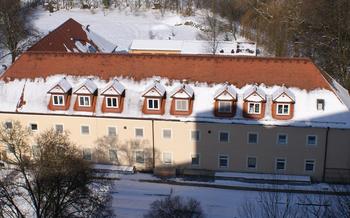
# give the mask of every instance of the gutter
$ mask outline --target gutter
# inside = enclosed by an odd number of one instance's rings
[[[329,134],[330,127],[327,127],[326,133],[326,137],[325,148],[324,159],[323,170],[322,181],[325,182],[326,165],[327,163],[328,148],[328,144]]]

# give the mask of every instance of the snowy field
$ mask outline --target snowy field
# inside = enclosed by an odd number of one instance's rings
[[[61,10],[51,14],[40,7],[34,15],[34,25],[38,30],[46,35],[49,31],[53,30],[69,18],[73,18],[85,26],[90,25],[91,30],[118,46],[119,50],[126,50],[134,39],[150,39],[151,35],[156,39],[165,39],[190,40],[195,40],[200,30],[195,27],[183,24],[187,21],[191,21],[195,23],[199,23],[201,19],[200,16],[196,17],[183,17],[168,11],[163,17],[160,12],[156,10],[143,11],[137,12],[131,12],[127,9],[121,10],[117,9],[105,10],[100,8],[96,9],[92,12],[89,10],[76,9],[66,10]]]

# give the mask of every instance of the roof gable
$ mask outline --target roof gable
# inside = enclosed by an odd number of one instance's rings
[[[72,87],[68,81],[67,82],[66,78],[63,78],[49,90],[48,93],[61,93],[63,94],[69,92],[72,88]]]
[[[115,80],[110,81],[106,86],[101,92],[101,95],[122,95],[125,90],[125,88],[119,81],[114,79]]]
[[[74,94],[95,94],[96,90],[97,92],[97,87],[95,83],[92,80],[88,79],[84,81],[84,83],[79,86],[78,87],[74,92]]]
[[[258,102],[259,101],[265,101],[266,99],[266,95],[264,91],[255,85],[253,86],[252,86],[245,91],[243,95],[243,99],[246,101],[254,101]]]
[[[194,94],[194,92],[192,88],[188,85],[187,84],[183,84],[179,86],[174,89],[171,95],[172,98],[192,98]]]
[[[275,102],[295,102],[295,97],[293,93],[287,88],[285,86],[278,88],[272,95],[272,100]]]
[[[147,87],[145,91],[143,92],[142,96],[145,97],[163,97],[165,94],[166,90],[164,86],[160,84],[160,82],[159,81],[155,81],[154,83]]]
[[[218,89],[214,97],[214,99],[219,100],[236,100],[237,98],[237,94],[232,85],[230,85],[226,83],[222,87]]]

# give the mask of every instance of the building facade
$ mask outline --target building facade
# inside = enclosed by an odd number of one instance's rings
[[[57,132],[68,131],[74,143],[81,148],[83,158],[96,162],[130,165],[142,170],[151,170],[155,168],[166,167],[181,169],[193,169],[214,171],[280,174],[309,176],[315,181],[344,181],[350,170],[350,119],[349,111],[337,91],[315,66],[312,62],[306,59],[250,58],[236,57],[157,55],[123,55],[40,53],[24,53],[1,78],[0,90],[0,121],[7,125],[16,120],[32,129],[34,135],[53,127]],[[3,145],[2,159],[6,157],[6,146]]]

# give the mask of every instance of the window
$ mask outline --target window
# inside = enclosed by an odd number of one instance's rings
[[[277,137],[277,144],[282,145],[286,145],[288,142],[288,138],[287,134],[278,134]]]
[[[40,150],[38,146],[36,145],[32,145],[32,149],[33,157],[39,157],[40,155]]]
[[[198,130],[192,130],[191,133],[191,140],[194,141],[199,141],[200,139],[200,131]]]
[[[324,111],[325,107],[325,100],[323,99],[317,99],[317,110],[320,111]]]
[[[175,102],[175,110],[178,111],[188,111],[189,109],[188,100],[180,99],[176,99]]]
[[[118,97],[106,97],[106,107],[109,108],[118,108]]]
[[[81,134],[88,135],[90,133],[89,128],[89,126],[83,125],[81,127]]]
[[[38,124],[34,123],[30,123],[32,124],[29,124],[31,130],[33,131],[37,131],[38,129]]]
[[[144,135],[143,128],[135,128],[135,137],[138,138],[143,138]]]
[[[191,165],[194,166],[199,166],[200,164],[200,155],[198,154],[192,154],[191,157]]]
[[[53,105],[59,106],[63,106],[64,104],[64,96],[62,95],[52,95],[52,101]]]
[[[108,136],[113,137],[117,136],[117,132],[116,127],[108,127]]]
[[[258,134],[256,133],[248,133],[248,144],[258,144]]]
[[[163,129],[163,138],[166,139],[170,139],[172,137],[172,133],[171,129]]]
[[[79,106],[85,107],[89,107],[91,106],[90,101],[90,96],[79,96]]]
[[[115,149],[110,149],[109,151],[109,155],[110,161],[114,162],[118,161],[118,159],[117,150]]]
[[[317,136],[315,135],[308,135],[307,138],[307,145],[312,145],[313,146],[317,145]]]
[[[278,171],[287,169],[286,168],[286,159],[282,158],[277,158],[276,161],[276,170]]]
[[[59,133],[63,133],[64,129],[63,125],[61,124],[56,124],[55,127],[56,132]]]
[[[83,159],[86,160],[90,160],[88,161],[92,160],[92,154],[91,149],[87,148],[83,149]]]
[[[219,132],[219,141],[222,142],[229,142],[229,132]]]
[[[225,113],[231,113],[232,111],[232,102],[230,101],[219,101],[218,104],[218,112]]]
[[[145,160],[144,156],[144,152],[142,151],[135,151],[135,159],[136,163],[138,163],[143,164]]]
[[[160,108],[160,103],[159,105],[160,100],[158,99],[148,99],[147,102],[147,109],[152,110],[159,110]]]
[[[229,159],[227,155],[219,155],[219,168],[228,168],[229,160]]]
[[[315,166],[315,160],[305,160],[305,172],[314,172]]]
[[[13,127],[13,123],[10,121],[8,121],[4,123],[5,128],[8,129],[12,129]]]
[[[261,103],[256,103],[250,102],[248,105],[248,113],[251,114],[258,114],[262,113],[260,111]]]
[[[168,152],[164,152],[163,155],[163,163],[166,164],[172,164],[172,153]]]
[[[256,169],[257,161],[256,157],[248,157],[247,160],[247,168],[250,169]]]
[[[277,115],[289,115],[290,113],[290,105],[288,104],[277,104],[277,108],[276,112],[277,110]]]

